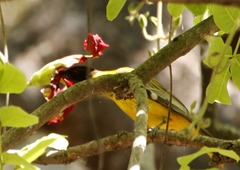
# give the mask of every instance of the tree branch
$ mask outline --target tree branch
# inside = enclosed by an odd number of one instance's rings
[[[139,168],[137,169],[140,169],[140,164],[142,159],[142,156],[145,150],[147,143],[147,131],[148,111],[148,98],[146,90],[142,81],[138,79],[139,78],[135,75],[131,75],[129,79],[129,85],[131,90],[133,94],[136,99],[136,107],[137,109],[135,125],[135,137],[129,163],[128,168],[129,169],[136,168],[137,165]]]
[[[125,148],[132,146],[134,138],[134,132],[120,132],[120,133],[100,139],[99,141],[103,148],[99,149],[98,145],[98,141],[94,140],[85,144],[73,147],[69,147],[66,151],[53,151],[55,152],[49,151],[47,152],[36,160],[35,163],[42,164],[67,164],[72,162],[76,160],[100,154],[100,152],[106,152],[119,150]],[[239,147],[240,149],[240,140],[225,140],[204,136],[197,136],[194,139],[186,138],[186,134],[170,130],[168,133],[168,139],[167,144],[170,145],[181,146],[185,146],[199,149],[204,146],[211,147],[217,147],[225,149],[228,149],[224,146],[234,146],[230,148],[239,154],[240,152]],[[154,132],[154,136],[150,133],[148,134],[147,141],[149,143],[155,143],[160,142],[161,144],[164,140],[165,134],[165,130],[158,130]],[[234,162],[234,160],[222,159],[219,163]],[[52,152],[54,154],[49,154]]]
[[[109,75],[103,76],[89,80],[93,82],[91,83],[86,82],[86,81],[78,83],[75,85],[69,88],[35,110],[32,114],[39,117],[39,122],[38,124],[28,128],[12,128],[5,133],[2,137],[2,142],[3,152],[14,146],[24,139],[32,134],[43,125],[51,118],[62,111],[66,108],[73,104],[82,100],[90,95],[98,94],[104,91],[105,92],[116,91],[114,87],[128,87],[127,78],[128,78],[127,74],[118,74],[116,75]],[[155,55],[142,64],[131,73],[135,74],[145,83],[175,60],[188,52],[199,43],[204,40],[206,36],[211,35],[219,30],[215,24],[212,17],[211,17],[200,23],[186,32],[182,34],[177,37]],[[93,94],[87,94],[90,90]],[[117,88],[121,91],[123,89]]]
[[[238,0],[162,0],[162,2],[173,3],[193,3],[197,4],[204,3],[213,3],[221,5],[237,6],[240,7],[240,1]],[[160,0],[148,0],[150,2],[157,2]],[[146,0],[138,0],[139,2],[146,1]]]
[[[184,33],[178,36],[172,40],[169,44],[164,47],[153,56],[151,57],[143,63],[133,71],[144,83],[146,83],[153,77],[161,71],[167,66],[166,63],[170,64],[177,59],[182,56],[186,54],[208,36],[211,35],[216,32],[220,30],[219,29],[215,24],[212,16],[198,24]]]
[[[38,129],[46,123],[46,122],[57,114],[62,112],[65,109],[71,105],[86,98],[87,96],[101,93],[102,91],[109,92],[115,91],[112,88],[120,85],[118,84],[123,84],[125,77],[124,79],[125,74],[120,74],[116,75],[101,76],[101,77],[89,80],[91,83],[85,81],[78,83],[59,94],[48,102],[45,103],[31,113],[39,117],[39,123],[33,126],[26,128],[12,128],[2,135],[2,144],[3,152],[14,146],[24,139],[32,134]],[[93,92],[90,95],[89,92]]]
[[[240,1],[238,0],[162,0],[162,2],[165,2],[170,3],[168,2],[177,3],[213,3],[223,5],[239,6],[240,6]],[[157,2],[160,0],[147,0],[150,2]],[[0,2],[12,1],[14,0],[0,0]],[[140,2],[144,1],[148,1],[146,0],[136,0]]]

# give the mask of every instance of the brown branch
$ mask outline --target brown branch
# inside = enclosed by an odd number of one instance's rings
[[[131,146],[133,142],[134,138],[134,133],[130,132],[120,132],[118,134],[106,137],[99,140],[103,148],[99,149],[98,145],[98,141],[94,140],[85,144],[73,147],[69,147],[66,151],[57,151],[52,154],[48,154],[51,152],[47,152],[36,160],[35,163],[42,164],[67,164],[72,162],[76,160],[99,154],[101,152],[106,152],[119,150]],[[211,147],[218,147],[228,149],[224,146],[233,146],[230,148],[239,154],[240,142],[239,140],[223,140],[205,136],[198,136],[192,140],[192,139],[186,137],[186,134],[173,131],[168,131],[168,138],[167,145],[185,146],[199,149],[204,146]],[[154,131],[154,135],[148,133],[147,143],[155,143],[159,142],[163,143],[165,136],[165,130],[158,130]],[[221,159],[221,163],[230,162],[230,159]],[[231,160],[232,163],[235,160]]]
[[[65,91],[59,94],[48,102],[45,103],[38,108],[34,111],[31,113],[39,117],[39,123],[33,126],[26,128],[12,128],[2,135],[2,145],[3,151],[5,151],[14,146],[24,139],[32,134],[38,129],[42,126],[50,119],[55,115],[61,112],[66,108],[75,103],[82,100],[88,96],[101,93],[104,89],[105,92],[110,91],[114,91],[113,87],[119,86],[120,82],[123,83],[123,78],[125,74],[121,74],[113,76],[115,75],[102,76],[98,78],[89,80],[90,81],[92,81],[91,85],[95,84],[93,85],[95,86],[89,86],[90,83],[86,81],[81,82],[69,88]],[[89,94],[90,90],[93,93]]]
[[[197,4],[204,3],[213,3],[221,5],[237,6],[240,7],[240,1],[238,0],[162,0],[162,2],[173,3],[192,3],[196,4],[197,2]],[[150,2],[157,2],[160,0],[148,0]],[[146,0],[138,0],[139,2],[146,1]]]
[[[166,67],[166,63],[170,64],[177,59],[182,56],[186,54],[208,36],[211,35],[216,32],[220,30],[219,29],[215,24],[213,18],[214,17],[209,17],[209,18],[202,22],[198,24],[184,33],[178,36],[171,41],[168,45],[164,47],[157,53],[152,57],[147,60],[138,67],[133,71],[136,75],[138,75],[143,82],[146,83],[153,77],[161,71]]]
[[[240,1],[238,0],[163,0],[161,1],[166,2],[170,3],[168,2],[179,3],[213,3],[223,5],[238,6],[239,8],[240,4]],[[157,2],[160,0],[147,0],[150,2]],[[14,0],[0,0],[0,2],[12,1]],[[148,1],[146,0],[136,0],[140,2],[144,1]]]
[[[38,124],[28,128],[12,128],[5,133],[2,137],[2,142],[3,152],[14,146],[24,139],[32,134],[44,124],[51,118],[69,106],[84,99],[85,98],[90,95],[97,94],[101,93],[103,91],[107,92],[111,91],[115,91],[114,87],[118,87],[121,85],[121,87],[128,87],[127,83],[129,74],[120,74],[114,75],[102,76],[98,78],[93,79],[89,80],[92,81],[91,86],[86,81],[78,83],[58,95],[48,102],[44,104],[35,110],[32,114],[39,117],[39,122]],[[219,30],[215,24],[212,17],[210,17],[181,35],[177,37],[154,56],[150,58],[131,73],[135,74],[145,83],[175,60],[188,52],[193,48],[199,43],[204,40],[206,36],[211,35]],[[91,90],[92,94],[87,93]],[[122,91],[121,88],[118,88],[118,90]]]

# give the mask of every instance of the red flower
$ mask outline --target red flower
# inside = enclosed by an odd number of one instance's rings
[[[99,56],[103,54],[102,52],[105,48],[109,47],[109,45],[103,42],[103,40],[97,35],[99,34],[92,35],[94,34],[88,33],[88,35],[87,40],[84,40],[84,49],[86,50],[95,57]]]
[[[97,57],[98,56],[102,55],[102,51],[106,48],[110,46],[109,45],[104,43],[102,39],[97,34],[95,35],[90,34],[92,33],[88,33],[88,38],[84,42],[84,49],[93,55],[76,55],[68,56],[58,60],[53,61],[47,68],[52,69],[51,71],[55,73],[52,77],[49,88],[43,88],[41,91],[46,101],[49,101],[59,93],[65,90],[69,87],[74,85],[76,82],[81,81],[81,80],[86,78],[85,75],[79,75],[78,69],[83,67],[73,67],[78,65],[75,64],[84,62],[89,59],[93,59]],[[49,120],[48,123],[49,124],[62,122],[69,112],[71,112],[75,105],[71,105],[60,113],[59,113]],[[45,66],[43,70],[45,73],[46,71]],[[73,81],[76,79],[78,81]]]
[[[66,82],[64,81],[58,71],[53,77],[50,84],[50,88],[45,88],[41,89],[41,91],[43,95],[46,100],[47,101],[51,100],[54,97],[59,93],[63,91],[68,87],[73,85],[74,84],[68,81]],[[67,108],[60,113],[59,113],[51,119],[48,121],[48,125],[51,124],[55,123],[59,123],[62,122],[67,115],[67,114],[73,110],[74,106],[75,105],[71,105],[71,106]],[[60,84],[62,80],[65,85],[64,87],[60,88]],[[60,68],[59,70],[61,70]]]

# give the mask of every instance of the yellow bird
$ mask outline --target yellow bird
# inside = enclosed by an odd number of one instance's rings
[[[150,82],[145,85],[149,99],[148,102],[149,109],[148,114],[148,127],[153,128],[159,125],[161,129],[166,129],[166,124],[168,113],[168,109],[170,94],[156,79],[152,79]],[[102,71],[90,68],[85,67],[78,64],[76,64],[68,68],[64,69],[60,71],[61,77],[71,81],[75,83],[85,80],[90,77],[90,78],[94,78],[105,75],[112,74],[118,74],[130,72],[134,69],[127,67],[120,68],[116,70],[110,70]],[[192,116],[184,105],[174,96],[172,96],[172,104],[170,120],[169,125],[169,129],[179,131],[189,126],[193,119]],[[120,107],[131,119],[136,120],[136,99],[134,98],[124,99],[118,100],[113,92],[111,93],[104,93],[103,95],[110,99]],[[91,75],[86,75],[88,71]],[[205,133],[205,130],[203,130],[203,133]]]

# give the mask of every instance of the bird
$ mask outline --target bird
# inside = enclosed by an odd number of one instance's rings
[[[166,124],[168,117],[168,110],[170,99],[170,94],[168,90],[163,86],[154,78],[144,85],[148,96],[148,119],[147,126],[150,128],[160,127],[160,129],[166,129]],[[64,80],[70,81],[74,83],[80,82],[90,78],[95,78],[106,75],[115,74],[127,73],[132,71],[135,69],[128,67],[123,67],[113,70],[99,70],[80,65],[81,64],[75,64],[70,67],[60,70],[59,73]],[[185,129],[189,127],[194,118],[194,115],[190,113],[181,101],[173,95],[172,96],[171,112],[170,116],[168,128],[170,130],[180,131]],[[100,95],[102,95],[113,101],[117,106],[133,120],[136,120],[136,100],[132,93],[130,97],[119,99],[114,92],[104,92]],[[200,128],[199,134],[210,135],[205,129]]]

